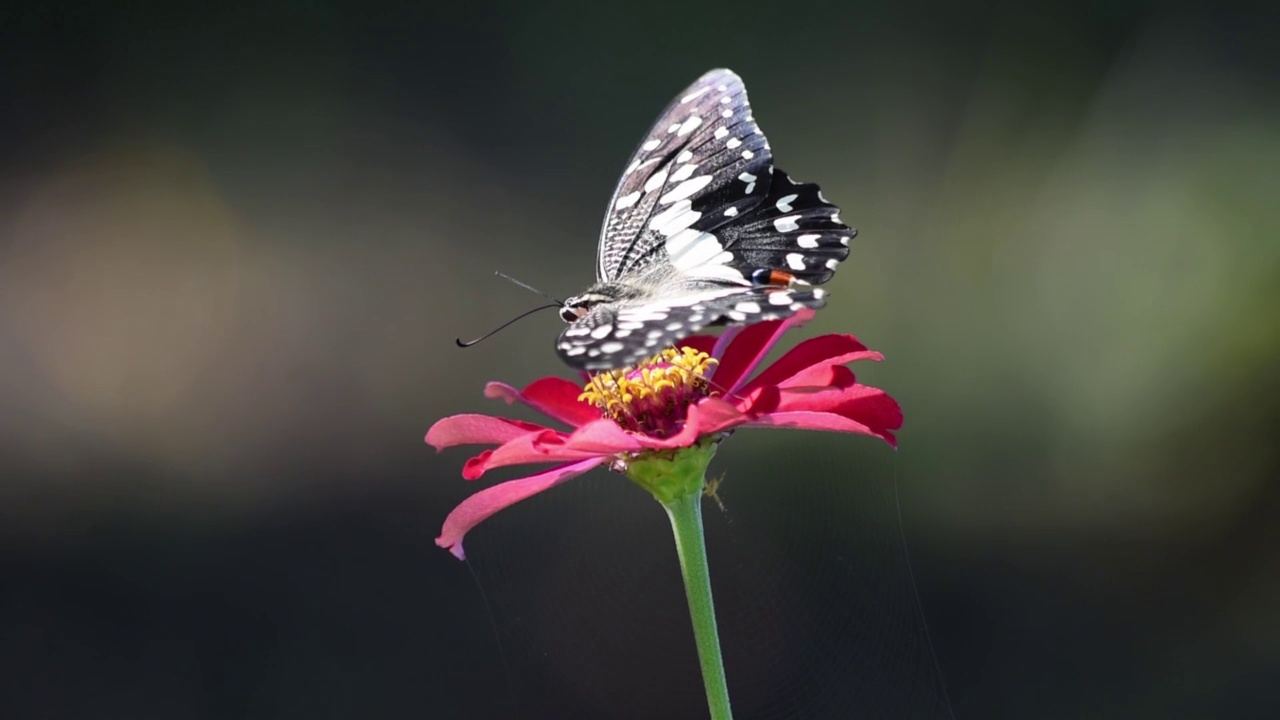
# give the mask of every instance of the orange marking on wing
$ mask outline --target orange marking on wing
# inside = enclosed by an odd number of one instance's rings
[[[772,270],[769,276],[768,283],[769,285],[786,287],[791,285],[794,280],[794,276],[790,273],[778,270]]]

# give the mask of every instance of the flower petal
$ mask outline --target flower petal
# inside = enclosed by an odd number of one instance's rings
[[[864,385],[854,385],[846,388],[833,388],[817,391],[781,391],[776,412],[807,411],[830,412],[877,427],[896,429],[901,427],[903,416],[897,401],[880,389]]]
[[[728,347],[741,331],[744,326],[729,326],[724,331],[716,340],[711,352],[712,357],[719,361],[724,355]],[[714,366],[711,370],[713,375],[716,369]],[[708,379],[711,379],[709,374]]]
[[[747,423],[746,427],[762,427],[787,428],[852,433],[870,435],[884,440],[892,446],[896,448],[896,438],[888,429],[872,427],[868,425],[835,413],[803,411],[772,413]]]
[[[795,315],[780,321],[767,321],[746,327],[735,336],[725,350],[715,374],[715,383],[726,395],[736,392],[786,331],[803,324],[814,317],[814,312],[808,308],[798,311]]]
[[[790,379],[810,368],[817,366],[843,365],[857,360],[868,359],[879,361],[883,356],[868,349],[851,334],[829,334],[805,340],[795,346],[748,383],[742,385],[742,392],[749,392],[754,388],[766,385],[784,385]]]
[[[526,433],[546,430],[543,426],[523,421],[477,414],[461,414],[444,418],[433,424],[424,440],[439,451],[445,448],[469,444],[502,444]]]
[[[534,381],[520,391],[507,384],[499,382],[491,382],[486,385],[484,392],[487,397],[495,399],[500,398],[508,403],[521,402],[556,420],[575,427],[600,418],[600,411],[593,406],[578,399],[583,387],[561,377],[545,377]]]
[[[461,542],[468,531],[500,510],[551,488],[581,474],[603,462],[604,458],[593,458],[579,462],[560,466],[537,475],[505,482],[482,490],[468,497],[449,514],[443,525],[441,535],[435,540],[438,546],[449,549],[452,554],[461,560],[466,558]]]
[[[540,432],[526,433],[515,438],[492,450],[488,450],[468,460],[464,466],[462,475],[469,480],[474,480],[493,468],[519,464],[575,461],[597,456],[603,453],[584,451],[567,448],[564,442],[567,436],[563,432],[547,429]]]
[[[627,432],[611,419],[599,419],[575,429],[564,441],[565,450],[569,451],[611,455],[623,452],[637,452],[645,447],[638,440],[640,436]]]
[[[855,375],[852,370],[843,365],[834,365],[823,363],[806,369],[787,379],[778,386],[782,389],[798,391],[803,390],[836,389],[851,387],[857,384]]]

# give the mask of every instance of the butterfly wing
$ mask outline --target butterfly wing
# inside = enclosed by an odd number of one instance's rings
[[[704,74],[666,107],[631,157],[615,189],[602,226],[598,249],[597,280],[610,281],[634,273],[655,259],[670,237],[709,230],[758,205],[769,192],[771,157],[767,141],[753,119],[744,84],[734,72],[720,68]]]
[[[745,324],[788,317],[803,307],[819,308],[826,304],[822,288],[744,287],[718,286],[654,297],[643,302],[627,304],[613,303],[599,305],[563,331],[557,342],[557,350],[562,360],[572,367],[587,370],[602,370],[636,364],[702,328],[716,323]]]
[[[723,225],[715,230],[716,240],[730,256],[722,261],[749,276],[757,268],[786,272],[805,284],[818,285],[829,281],[839,263],[848,258],[850,241],[858,234],[856,230],[844,224],[839,215],[839,208],[827,201],[816,184],[795,182],[783,171],[773,167],[768,197],[734,222]]]

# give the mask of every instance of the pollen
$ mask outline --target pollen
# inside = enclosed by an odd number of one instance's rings
[[[604,372],[591,377],[578,399],[594,405],[625,429],[664,438],[679,431],[690,405],[712,393],[705,375],[718,361],[704,352],[685,346],[679,350],[667,349],[636,366]]]

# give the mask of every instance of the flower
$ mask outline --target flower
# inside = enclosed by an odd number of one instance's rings
[[[446,519],[436,543],[463,559],[462,539],[470,529],[500,510],[564,482],[604,463],[621,472],[637,460],[717,441],[737,427],[767,427],[833,431],[871,435],[897,446],[893,431],[901,427],[902,413],[896,401],[882,390],[859,384],[846,364],[860,360],[882,360],[882,354],[869,350],[851,334],[831,334],[804,340],[753,377],[753,372],[787,330],[808,321],[814,313],[805,309],[788,319],[726,330],[720,337],[692,336],[636,367],[610,371],[588,378],[585,386],[559,377],[542,377],[520,390],[498,381],[486,384],[485,396],[527,405],[571,429],[562,430],[520,420],[477,414],[454,415],[440,420],[426,433],[426,442],[437,449],[470,444],[497,446],[466,461],[462,475],[471,481],[496,467],[528,463],[562,463],[547,471],[486,488],[463,501]]]

